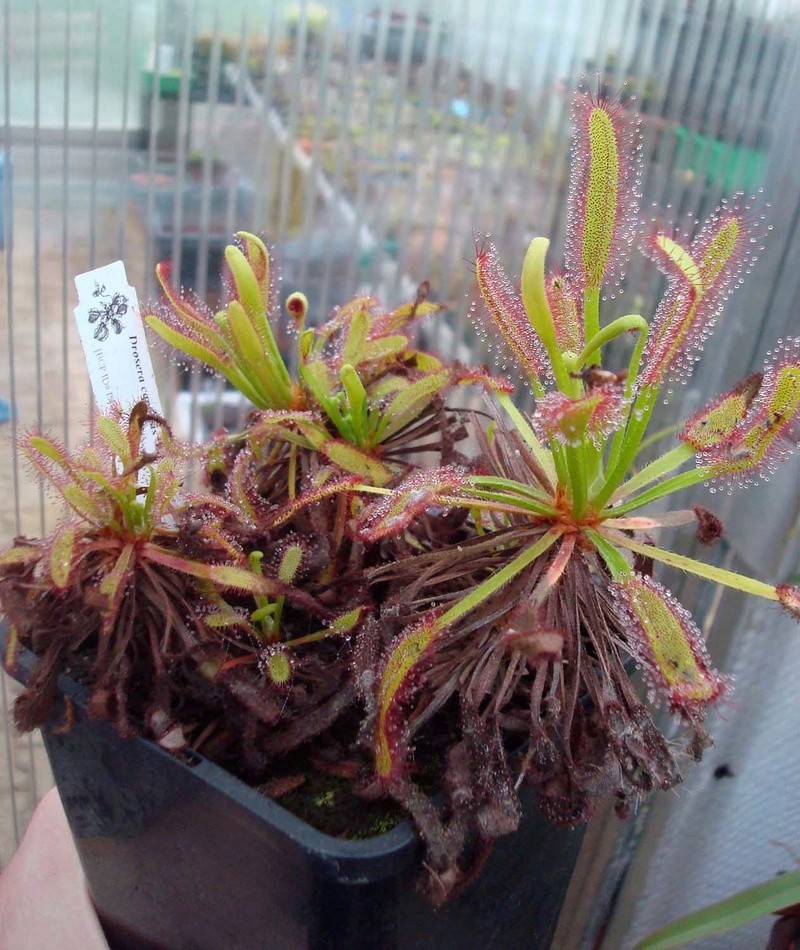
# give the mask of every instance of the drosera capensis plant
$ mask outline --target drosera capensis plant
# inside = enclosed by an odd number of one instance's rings
[[[652,539],[660,530],[693,523],[705,544],[719,539],[723,526],[712,513],[701,507],[650,514],[641,511],[647,504],[699,483],[731,489],[767,474],[794,448],[800,425],[800,339],[780,341],[763,368],[686,420],[675,448],[637,469],[637,460],[654,408],[667,384],[688,374],[726,299],[754,258],[759,245],[756,213],[740,198],[720,206],[690,242],[669,231],[646,231],[642,245],[667,276],[667,289],[651,323],[636,313],[601,323],[602,289],[622,271],[637,227],[638,133],[617,105],[579,93],[574,107],[575,133],[564,273],[546,274],[547,239],[534,238],[523,261],[519,291],[510,283],[490,242],[478,245],[475,270],[485,309],[537,401],[531,418],[521,413],[506,393],[494,397],[504,411],[483,433],[480,470],[448,466],[431,473],[413,473],[392,492],[369,506],[357,524],[358,537],[369,543],[393,536],[431,506],[469,511],[478,536],[455,550],[435,551],[377,569],[375,579],[407,579],[399,599],[414,616],[386,650],[372,700],[370,726],[378,784],[414,812],[434,851],[462,841],[456,806],[442,823],[413,784],[413,754],[438,710],[457,700],[464,735],[485,737],[452,766],[463,786],[467,775],[493,775],[492,790],[469,800],[485,830],[516,824],[514,786],[527,778],[537,784],[545,813],[566,825],[587,818],[599,797],[613,795],[623,816],[653,787],[668,788],[680,780],[680,755],[699,758],[710,741],[704,727],[707,708],[730,692],[731,680],[713,669],[700,631],[688,611],[652,575],[654,561],[781,604],[798,617],[798,588],[754,579],[672,552]],[[644,671],[651,706],[663,698],[689,729],[684,751],[662,738],[630,682],[626,663],[632,659]],[[609,344],[626,333],[637,337],[627,366],[612,366],[605,357]],[[508,731],[528,732],[524,753],[508,756]]]
[[[165,434],[155,457],[142,455],[136,433],[154,421],[143,405],[98,421],[103,449],[71,455],[41,435],[24,442],[29,457],[57,487],[72,513],[46,542],[21,539],[0,559],[0,602],[13,627],[12,641],[33,648],[43,661],[16,710],[26,728],[48,715],[57,671],[69,664],[100,694],[91,711],[163,744],[207,755],[276,798],[318,786],[320,773],[349,784],[355,816],[365,800],[392,800],[412,816],[426,845],[422,886],[437,903],[457,893],[480,867],[494,840],[518,827],[521,784],[533,785],[545,817],[567,827],[585,821],[602,800],[612,799],[624,817],[652,790],[679,784],[684,763],[704,754],[707,710],[731,692],[730,678],[715,670],[695,620],[652,574],[659,563],[774,601],[800,617],[799,588],[750,578],[671,551],[654,540],[662,530],[691,525],[708,545],[723,532],[718,518],[702,506],[649,512],[646,506],[699,483],[731,491],[773,470],[800,436],[800,340],[781,340],[759,370],[677,426],[675,447],[642,465],[652,415],[666,388],[690,371],[728,295],[757,255],[761,216],[740,197],[719,207],[694,238],[639,223],[639,130],[620,106],[579,92],[574,102],[575,135],[564,270],[548,269],[548,240],[535,237],[524,258],[519,288],[507,277],[491,242],[477,244],[475,268],[485,334],[508,345],[518,379],[536,399],[532,414],[517,408],[513,384],[416,349],[411,331],[418,318],[440,314],[423,283],[414,301],[387,312],[369,297],[357,297],[317,323],[299,291],[286,300],[295,346],[291,357],[279,349],[274,269],[262,240],[242,231],[226,252],[231,299],[217,314],[170,285],[166,269],[158,269],[165,300],[146,314],[146,323],[168,343],[222,375],[254,405],[240,432],[221,432],[191,451]],[[636,239],[666,275],[667,289],[651,321],[632,313],[606,321],[604,294],[620,280]],[[446,403],[451,387],[472,382],[485,390],[482,411],[455,410]],[[200,453],[209,491],[192,495],[182,487],[183,462]],[[668,739],[656,727],[652,710],[664,701],[683,729]],[[612,343],[633,337],[628,365],[615,365]],[[644,690],[631,679],[632,665],[644,671]],[[109,655],[122,675],[110,680]]]
[[[194,547],[205,549],[201,558],[181,545],[179,528],[187,503],[224,514],[224,502],[208,496],[182,497],[168,424],[140,401],[125,418],[120,409],[98,417],[96,439],[79,453],[70,453],[55,440],[35,432],[23,435],[20,446],[29,464],[62,499],[69,512],[46,542],[20,542],[0,557],[0,570],[5,574],[4,607],[14,619],[7,660],[11,666],[18,636],[29,642],[43,659],[16,708],[17,723],[29,729],[42,724],[53,701],[55,678],[63,663],[86,643],[95,644],[89,710],[114,721],[124,734],[136,732],[132,717],[144,717],[158,739],[168,745],[184,744],[171,707],[168,666],[191,654],[206,607],[215,596],[236,591],[264,597],[285,594],[284,584],[248,570],[241,550],[210,516],[197,525]],[[158,425],[163,435],[155,452],[142,450],[143,426]]]
[[[284,443],[288,448],[292,473],[296,473],[298,451],[319,453],[337,466],[379,485],[389,483],[394,475],[405,470],[410,454],[437,449],[440,441],[442,395],[454,385],[479,382],[492,388],[504,388],[505,382],[458,365],[445,365],[439,358],[416,348],[410,335],[415,323],[445,309],[428,299],[428,284],[422,283],[414,300],[387,312],[371,297],[360,295],[339,308],[319,326],[307,326],[309,307],[304,293],[292,292],[284,304],[293,324],[295,376],[290,370],[291,361],[279,351],[272,323],[277,309],[276,281],[267,246],[254,234],[238,232],[238,243],[227,246],[224,256],[233,297],[218,313],[171,286],[168,264],[156,268],[165,301],[145,315],[146,324],[172,346],[223,376],[261,411],[246,435],[251,447]]]

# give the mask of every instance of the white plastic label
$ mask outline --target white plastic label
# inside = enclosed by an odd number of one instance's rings
[[[157,415],[163,415],[135,289],[128,283],[123,261],[117,261],[74,277],[80,303],[74,311],[84,351],[94,396],[101,412],[107,412],[112,404],[119,404],[124,411],[128,411],[143,398]],[[154,425],[146,425],[142,434],[142,449],[150,453],[155,449],[157,430]]]

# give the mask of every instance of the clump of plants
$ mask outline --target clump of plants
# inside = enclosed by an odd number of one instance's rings
[[[158,268],[165,299],[145,320],[167,343],[222,375],[254,404],[243,430],[219,433],[202,447],[180,446],[142,404],[99,419],[95,446],[74,455],[39,433],[22,439],[25,455],[62,495],[71,514],[47,540],[19,539],[0,559],[0,601],[13,630],[7,665],[21,642],[42,658],[16,709],[19,725],[31,729],[49,716],[58,670],[76,670],[90,688],[89,712],[171,748],[204,753],[275,797],[297,796],[313,784],[315,801],[339,800],[343,782],[355,801],[392,801],[412,816],[426,845],[424,887],[440,902],[465,884],[498,836],[514,831],[520,818],[519,787],[532,784],[546,818],[566,827],[586,820],[600,801],[612,798],[623,817],[651,790],[676,786],[685,763],[704,754],[706,710],[730,692],[730,680],[714,669],[695,621],[652,574],[660,563],[778,602],[799,616],[799,589],[755,580],[670,551],[653,540],[660,530],[689,525],[710,545],[723,530],[716,516],[700,507],[647,514],[646,505],[702,482],[732,489],[758,479],[787,455],[800,434],[800,339],[779,341],[764,367],[679,425],[675,448],[642,466],[638,459],[664,386],[688,375],[727,298],[758,250],[757,219],[741,199],[722,205],[693,237],[639,225],[638,129],[616,104],[577,94],[564,270],[546,271],[547,239],[530,242],[518,288],[507,278],[492,244],[478,245],[475,264],[484,333],[507,345],[519,385],[536,397],[532,415],[516,408],[512,384],[415,348],[413,325],[440,312],[423,285],[413,302],[388,313],[369,297],[356,298],[313,327],[302,293],[288,297],[295,349],[281,352],[273,328],[278,309],[269,253],[259,238],[243,232],[226,253],[231,300],[217,313],[171,287],[166,268]],[[602,322],[603,289],[615,284],[636,239],[666,276],[666,291],[650,323],[637,313]],[[454,386],[481,388],[484,407],[472,413],[449,406]],[[199,459],[207,482],[201,493],[184,491],[181,472],[188,458]],[[664,703],[683,726],[683,738],[665,738],[651,716]],[[619,338],[634,339],[627,366],[606,355]],[[161,427],[157,452],[141,452],[144,424]],[[319,791],[319,775],[330,776],[337,793]],[[644,671],[644,689],[631,682],[632,665]]]

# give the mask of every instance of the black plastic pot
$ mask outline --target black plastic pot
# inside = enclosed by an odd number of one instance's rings
[[[62,676],[59,686],[79,710],[74,725],[65,732],[62,700],[44,734],[47,751],[97,912],[112,948],[166,948],[179,950],[297,950],[301,948],[355,950],[530,948],[549,947],[582,838],[582,831],[561,831],[544,823],[530,800],[518,832],[499,841],[480,877],[460,897],[436,911],[412,890],[419,868],[420,848],[412,826],[406,822],[385,835],[363,842],[342,841],[321,833],[202,757],[186,764],[144,740],[122,740],[109,724],[87,720],[80,710],[86,690]],[[15,674],[23,683],[37,659],[24,651]]]

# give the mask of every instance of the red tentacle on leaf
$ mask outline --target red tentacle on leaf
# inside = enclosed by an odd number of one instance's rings
[[[479,290],[492,318],[500,331],[506,344],[519,362],[521,368],[530,378],[537,378],[543,375],[548,365],[545,353],[526,311],[520,294],[514,290],[499,261],[495,246],[488,243],[477,249],[476,272]]]

